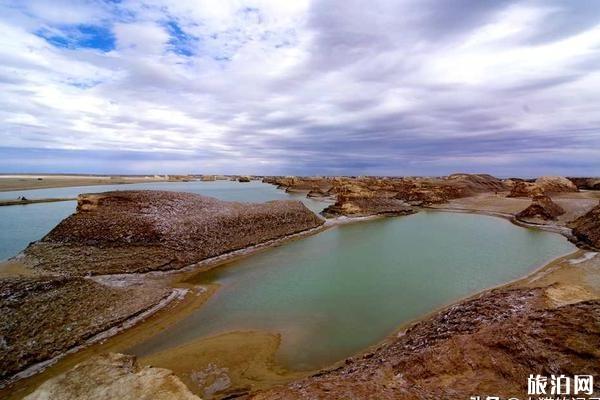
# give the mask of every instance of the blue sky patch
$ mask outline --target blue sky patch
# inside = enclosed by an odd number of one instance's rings
[[[39,30],[35,32],[36,35],[43,38],[49,43],[57,47],[73,49],[86,48],[95,49],[104,52],[112,51],[115,47],[115,37],[109,28],[104,26],[90,25],[78,25],[74,26],[64,26],[53,30],[45,28]]]
[[[175,21],[167,21],[164,25],[171,37],[169,41],[170,50],[177,54],[188,57],[195,55],[196,42],[200,39],[183,31],[180,25]]]

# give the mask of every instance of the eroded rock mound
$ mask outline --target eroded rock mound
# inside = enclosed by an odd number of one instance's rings
[[[513,396],[522,397],[527,395],[527,377],[531,374],[599,375],[600,369],[600,301],[591,300],[548,309],[546,292],[549,288],[495,290],[451,307],[424,321],[415,324],[403,334],[369,354],[348,359],[342,366],[284,386],[256,394],[252,399],[314,399],[318,398],[379,399],[462,399],[477,395],[493,395],[507,398]],[[594,393],[599,393],[599,385]]]
[[[569,177],[568,179],[575,184],[578,189],[587,190],[600,190],[600,178],[582,177]]]
[[[340,216],[350,216],[354,217],[376,215],[387,215],[391,216],[406,215],[416,212],[404,202],[394,198],[376,197],[348,198],[341,196],[335,204],[329,206],[322,211],[322,215],[329,218]]]
[[[83,278],[51,277],[42,278],[9,278],[0,280],[0,381],[29,366],[56,356],[68,349],[81,344],[87,339],[127,319],[152,305],[157,303],[172,291],[168,289],[153,287],[111,288]]]
[[[109,353],[94,357],[78,365],[66,372],[45,382],[31,394],[24,398],[28,400],[201,400],[197,396],[190,392],[183,382],[169,370],[155,367],[138,367],[134,356],[115,353]]]
[[[500,179],[488,174],[452,174],[447,177],[448,181],[457,183],[460,186],[467,192],[471,193],[471,194],[483,192],[498,192],[508,190],[508,185]]]
[[[40,241],[29,246],[25,251],[25,263],[45,271],[74,274],[102,274],[174,269],[225,253],[261,243],[320,226],[324,221],[309,210],[300,201],[273,201],[260,204],[228,202],[194,194],[162,191],[119,191],[96,194],[80,195],[77,212],[64,220]]]
[[[574,183],[568,179],[564,177],[556,176],[543,176],[536,179],[535,183],[543,192],[548,193],[578,192],[578,190]]]
[[[569,223],[569,227],[571,227],[573,235],[582,245],[596,249],[600,249],[600,204],[599,204],[587,213],[580,217]]]
[[[506,197],[534,197],[532,196],[543,194],[543,190],[533,182],[519,181],[515,181],[512,187],[510,192]]]
[[[531,204],[525,209],[517,214],[516,218],[523,221],[532,222],[555,220],[559,216],[564,214],[565,210],[553,201],[551,198],[544,194],[539,194],[534,196]]]
[[[535,180],[535,182],[531,182],[520,180],[514,181],[508,197],[532,197],[544,194],[562,193],[571,192],[577,192],[578,188],[567,178],[556,176],[543,176]]]

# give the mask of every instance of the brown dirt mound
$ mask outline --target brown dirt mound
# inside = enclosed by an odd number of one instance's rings
[[[355,198],[346,198],[342,196],[342,198],[322,211],[322,215],[329,217],[334,217],[343,215],[356,217],[360,216],[379,215],[387,215],[394,216],[411,214],[415,212],[412,208],[402,201],[393,198],[377,197]]]
[[[572,227],[572,232],[576,239],[582,244],[586,246],[592,247],[595,249],[600,249],[600,204],[587,213],[580,217],[569,223],[569,227]]]
[[[0,280],[0,382],[11,375],[31,365],[51,358],[134,315],[159,301],[172,291],[161,288],[110,288],[83,278],[13,278]]]
[[[575,184],[578,189],[587,190],[600,190],[600,178],[596,177],[597,178],[585,177],[568,177],[568,179]]]
[[[565,213],[564,209],[552,201],[552,199],[545,194],[535,195],[531,204],[525,209],[517,214],[516,218],[520,220],[537,220],[539,219],[545,221],[552,220],[556,220],[557,217]]]
[[[227,202],[195,194],[157,191],[120,191],[80,196],[77,212],[64,220],[43,239],[29,246],[25,251],[27,264],[47,271],[74,274],[102,274],[174,269],[225,253],[261,243],[320,226],[325,222],[309,210],[300,201],[275,201],[259,204]]]
[[[578,192],[577,187],[568,179],[564,177],[556,176],[543,176],[538,178],[534,183],[544,191],[542,192],[549,193]]]

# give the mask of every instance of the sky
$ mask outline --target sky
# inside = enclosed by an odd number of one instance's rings
[[[457,172],[480,172],[503,176],[565,175],[570,176],[600,176],[600,0],[536,1],[470,0],[296,0],[154,0],[132,1],[0,0],[0,172],[127,173],[206,173],[278,175],[441,175]]]

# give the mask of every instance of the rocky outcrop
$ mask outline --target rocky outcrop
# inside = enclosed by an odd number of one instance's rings
[[[569,225],[572,229],[572,233],[581,246],[586,247],[591,247],[600,251],[600,204],[582,216],[569,223]]]
[[[597,178],[585,177],[567,177],[578,189],[587,190],[600,190],[600,178],[596,177]]]
[[[537,179],[535,183],[542,191],[548,194],[553,193],[576,192],[578,191],[577,187],[568,179],[564,177],[556,176],[543,176]]]
[[[508,185],[502,180],[487,174],[452,174],[447,177],[447,181],[452,182],[463,188],[464,191],[471,194],[486,192],[499,192],[508,190]]]
[[[31,394],[27,396],[24,400],[200,400],[197,396],[190,392],[183,382],[169,370],[155,367],[141,367],[137,365],[135,357],[116,353],[109,353],[94,357],[77,365],[70,370],[45,382]]]
[[[510,192],[507,197],[532,197],[544,194],[550,194],[570,192],[577,192],[578,190],[576,186],[567,178],[555,176],[544,176],[535,180],[535,182],[522,181],[514,181]]]
[[[362,198],[361,202],[366,204],[367,200],[373,204],[373,198],[384,199],[394,198],[413,205],[428,205],[445,203],[449,200],[489,192],[508,191],[510,187],[506,182],[487,174],[454,174],[447,177],[437,178],[364,177],[336,177],[332,178],[296,177],[265,177],[262,182],[273,184],[289,192],[298,192],[307,191],[309,197],[336,197],[339,203],[331,209],[332,213],[339,214],[342,210],[342,204],[348,204],[352,200],[355,204],[357,199]],[[392,206],[392,202],[385,200],[376,200],[381,204],[386,203]],[[345,206],[353,210],[361,207],[352,205]]]
[[[260,204],[228,202],[194,194],[156,191],[118,191],[96,194],[86,194],[79,197],[77,212],[64,220],[45,237],[26,248],[24,262],[42,271],[75,275],[120,273],[175,269],[232,251],[255,245],[320,226],[324,221],[309,210],[300,201],[272,201]]]
[[[589,300],[557,307],[549,306],[547,293],[553,286],[544,288],[526,289],[502,289],[489,292],[451,307],[413,326],[397,337],[368,354],[348,359],[343,365],[299,381],[254,395],[252,399],[315,399],[319,398],[370,399],[466,399],[478,395],[492,395],[507,398],[513,396],[521,398],[527,395],[527,378],[529,374],[595,375],[600,374],[600,300]],[[597,382],[595,394],[600,392]]]
[[[376,215],[386,215],[391,216],[408,215],[416,212],[404,202],[397,199],[381,197],[349,198],[341,196],[335,204],[329,206],[322,211],[322,215],[328,218],[340,216],[347,216],[358,217]]]
[[[238,178],[238,182],[245,183],[247,183],[251,181],[250,177],[246,176],[242,176]]]
[[[511,197],[515,198],[520,197],[534,197],[532,196],[543,194],[542,189],[533,182],[519,181],[515,181],[507,197]]]
[[[105,286],[83,278],[53,277],[41,277],[39,278],[12,278],[0,280],[0,382],[17,372],[36,363],[52,358],[75,346],[79,345],[94,335],[122,322],[161,300],[172,292],[168,289],[156,287],[114,288]]]
[[[464,189],[456,185],[448,184],[444,184],[440,182],[424,181],[412,181],[408,180],[398,184],[394,187],[397,191],[395,198],[402,200],[411,205],[420,206],[428,206],[434,204],[441,204],[446,202],[451,199],[465,197],[467,194]]]
[[[554,220],[559,216],[564,214],[565,210],[554,202],[553,202],[551,198],[544,194],[539,194],[534,196],[531,204],[525,209],[517,214],[516,215],[516,219],[523,221],[537,223],[535,222]]]
[[[335,181],[327,178],[311,177],[265,177],[263,182],[278,186],[278,188],[286,190],[286,192],[308,192],[312,191],[326,193],[331,189]]]

